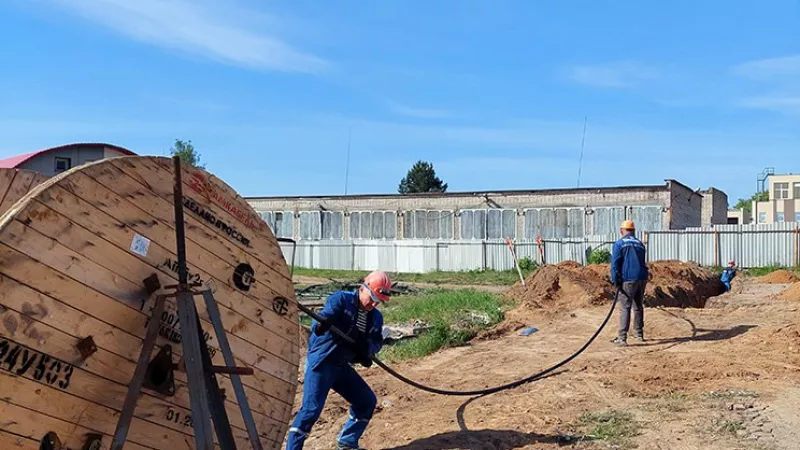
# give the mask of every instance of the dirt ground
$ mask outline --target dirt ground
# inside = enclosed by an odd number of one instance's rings
[[[479,398],[439,396],[416,390],[375,367],[360,371],[378,396],[379,407],[361,443],[364,448],[404,450],[459,449],[574,449],[625,448],[685,450],[699,449],[718,450],[728,449],[785,450],[798,448],[800,428],[800,301],[773,298],[789,286],[737,280],[735,291],[710,299],[704,308],[646,308],[646,342],[619,349],[608,342],[617,332],[617,312],[599,337],[582,355],[548,378],[515,389]],[[441,351],[424,359],[395,367],[403,374],[424,383],[449,389],[471,389],[492,386],[521,378],[563,359],[581,346],[603,320],[608,311],[608,304],[554,312],[530,309],[522,320],[540,331],[525,337],[513,331],[490,340],[480,340],[469,346]],[[632,416],[630,440],[612,448],[605,440],[592,439],[592,427],[581,427],[578,420],[587,413],[598,414],[611,411],[624,411]],[[347,404],[333,392],[305,447],[309,449],[333,449],[335,437],[347,416]],[[302,384],[296,402],[299,407]]]

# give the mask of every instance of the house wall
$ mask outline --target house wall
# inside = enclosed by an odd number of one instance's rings
[[[728,216],[728,199],[727,194],[715,188],[711,188],[701,192],[702,196],[701,226],[709,226],[719,224],[726,224]]]
[[[37,155],[23,163],[19,168],[38,172],[49,177],[53,176],[57,173],[55,169],[56,158],[70,158],[71,168],[88,162],[104,158],[107,150],[99,148],[85,147],[68,147]],[[116,153],[122,154],[114,151]]]
[[[702,218],[702,210],[703,196],[699,193],[684,185],[674,180],[668,180],[668,184],[670,192],[669,215],[669,225],[666,229],[684,229],[688,227],[697,227],[701,226]]]

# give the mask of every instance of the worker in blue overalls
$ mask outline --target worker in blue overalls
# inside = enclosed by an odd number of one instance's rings
[[[725,292],[730,291],[731,289],[731,283],[733,279],[736,275],[735,262],[734,260],[730,260],[727,268],[723,270],[721,277],[721,281],[725,287]]]
[[[389,277],[383,271],[374,271],[365,278],[357,292],[337,291],[329,296],[323,309],[319,314],[324,320],[320,323],[314,320],[311,327],[312,332],[309,341],[306,361],[302,405],[290,427],[286,446],[287,450],[302,450],[305,441],[313,426],[320,416],[330,390],[335,391],[351,404],[349,417],[337,438],[337,450],[359,450],[358,442],[373,415],[377,402],[375,394],[351,365],[356,363],[369,368],[372,364],[372,357],[381,350],[383,342],[383,316],[376,306],[389,301],[391,285]],[[353,339],[357,344],[350,344],[329,330],[333,326]]]

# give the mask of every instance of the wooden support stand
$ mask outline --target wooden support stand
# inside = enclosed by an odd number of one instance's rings
[[[186,257],[180,160],[175,156],[175,182],[174,187],[175,209],[175,226],[177,246],[178,285],[164,287],[172,292],[155,294],[150,280],[148,290],[148,295],[156,295],[155,304],[137,364],[114,435],[111,450],[123,450],[139,396],[143,387],[153,389],[164,395],[174,395],[173,370],[186,371],[196,450],[211,450],[215,447],[211,426],[212,422],[221,450],[236,450],[233,434],[224,403],[224,398],[215,374],[220,373],[229,373],[253,450],[262,450],[252,412],[249,406],[240,375],[253,375],[253,368],[235,367],[235,362],[220,315],[219,307],[210,289],[201,292],[192,290],[200,284],[189,284]],[[150,359],[158,334],[161,314],[164,309],[165,298],[175,297],[178,308],[178,320],[181,325],[183,358],[176,363],[171,361],[171,348],[165,345],[155,358]],[[213,366],[203,335],[195,304],[195,296],[203,296],[226,366]],[[154,378],[161,382],[154,383]]]

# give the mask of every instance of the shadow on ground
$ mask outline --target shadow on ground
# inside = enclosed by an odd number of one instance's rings
[[[476,430],[472,431],[456,431],[437,435],[417,440],[405,445],[391,448],[385,450],[429,450],[433,449],[446,450],[509,450],[521,448],[533,444],[570,444],[562,436],[554,435],[545,435],[530,433],[524,433],[512,430]]]
[[[647,341],[651,345],[675,344],[695,341],[696,342],[703,341],[707,342],[712,341],[719,341],[728,340],[744,334],[757,327],[756,325],[740,325],[727,329],[710,329],[696,328],[692,322],[692,336],[666,339],[651,339]]]
[[[491,394],[471,397],[458,408],[456,415],[460,430],[436,435],[419,439],[405,445],[385,450],[429,450],[433,449],[446,450],[510,450],[524,447],[535,443],[544,444],[558,444],[562,445],[575,443],[560,435],[546,435],[531,433],[526,433],[513,430],[469,430],[464,415],[465,411],[470,404]],[[564,373],[567,370],[563,369],[542,376],[530,382],[538,381]]]

